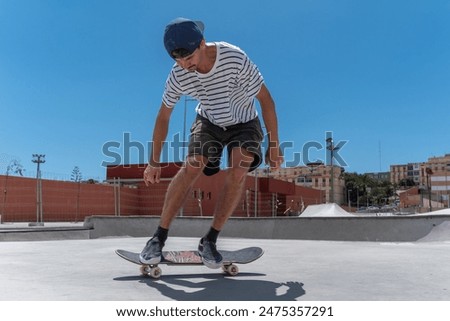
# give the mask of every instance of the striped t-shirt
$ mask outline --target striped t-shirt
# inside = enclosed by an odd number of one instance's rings
[[[182,95],[187,95],[197,99],[199,103],[196,108],[196,112],[218,126],[224,127],[250,121],[258,116],[254,98],[258,93],[264,81],[262,76],[257,67],[240,48],[224,42],[215,43],[217,52],[215,64],[207,74],[186,71],[175,63],[167,79],[163,96],[163,101],[165,105],[171,108],[176,104]]]

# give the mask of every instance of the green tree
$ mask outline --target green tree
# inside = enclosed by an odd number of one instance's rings
[[[6,174],[7,176],[11,174],[20,175],[18,176],[23,176],[23,173],[25,170],[19,161],[15,159],[13,159],[9,164],[7,167]]]
[[[353,206],[357,206],[384,205],[388,203],[389,198],[394,195],[394,187],[389,181],[378,181],[365,174],[349,173],[344,173],[344,177],[347,196]]]
[[[81,182],[82,178],[82,174],[78,166],[75,166],[72,172],[71,177],[71,181],[77,182]]]

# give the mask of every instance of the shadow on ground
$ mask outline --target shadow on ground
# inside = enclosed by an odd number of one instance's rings
[[[230,277],[214,274],[165,275],[160,279],[156,280],[146,277],[138,277],[134,276],[114,278],[115,281],[137,282],[145,284],[152,288],[157,290],[164,296],[171,299],[179,301],[281,301],[287,301],[296,300],[305,294],[303,287],[303,283],[291,281],[282,283],[260,280],[250,280],[246,277],[259,277],[265,275],[253,273],[242,273],[238,276]]]

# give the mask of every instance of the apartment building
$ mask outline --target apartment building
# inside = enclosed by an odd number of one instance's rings
[[[423,162],[421,163],[412,163],[396,165],[390,165],[390,182],[393,184],[401,185],[405,180],[409,180],[413,181],[417,185],[425,185],[426,181],[426,177],[424,174],[425,167]]]
[[[428,191],[426,194],[433,200],[445,204],[448,208],[450,201],[450,154],[443,155],[445,156],[430,157],[427,162],[415,163],[411,163],[400,165],[391,165],[390,170],[391,183],[401,185],[404,180],[412,180],[422,191]]]
[[[430,184],[432,192],[438,193],[439,194],[443,194],[447,195],[446,199],[448,200],[448,196],[450,193],[450,154],[446,154],[445,156],[439,157],[432,157],[428,159],[427,166],[429,170],[430,178]]]
[[[339,166],[332,166],[321,163],[311,163],[306,166],[287,167],[276,170],[262,169],[257,170],[258,175],[262,177],[269,177],[285,181],[292,182],[299,186],[316,189],[321,191],[323,201],[329,203],[335,203],[340,204],[345,203],[345,194],[344,190],[345,186],[345,182],[342,176],[344,169]]]
[[[446,154],[445,156],[435,157],[430,157],[427,162],[412,163],[397,165],[390,165],[390,177],[391,183],[400,184],[402,180],[411,179],[416,185],[423,186],[431,186],[433,190],[450,190],[450,154]]]
[[[389,182],[390,180],[390,172],[370,172],[364,174],[366,175],[372,179],[379,182]]]

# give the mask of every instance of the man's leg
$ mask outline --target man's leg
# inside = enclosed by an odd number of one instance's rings
[[[206,163],[206,159],[202,156],[191,156],[187,158],[184,167],[179,170],[170,184],[166,193],[159,226],[153,237],[148,241],[141,253],[140,257],[141,263],[152,264],[157,264],[161,260],[162,250],[168,235],[168,231],[171,223],[183,205],[191,188],[202,172]]]
[[[223,189],[219,197],[215,208],[214,217],[212,225],[213,228],[219,231],[221,230],[238,205],[242,195],[247,175],[254,158],[253,154],[242,148],[235,147],[231,153],[231,166],[228,170]]]
[[[184,167],[179,170],[169,185],[166,194],[160,220],[160,226],[163,228],[168,229],[171,223],[183,205],[193,185],[201,174],[207,161],[202,155],[188,157]]]
[[[225,180],[224,187],[218,199],[215,209],[213,221],[210,230],[201,240],[199,246],[199,251],[206,266],[213,268],[220,268],[222,261],[222,257],[216,248],[216,244],[219,233],[227,221],[234,211],[240,201],[245,184],[246,176],[254,158],[253,154],[241,148],[233,148],[230,159],[231,163],[231,167],[227,170],[227,174]]]

